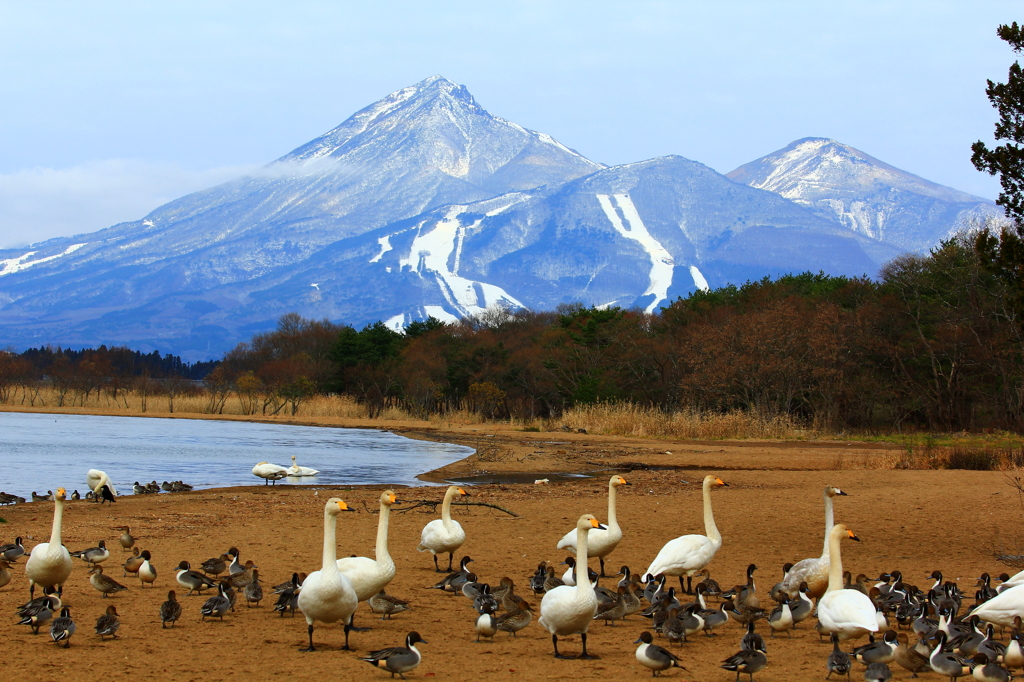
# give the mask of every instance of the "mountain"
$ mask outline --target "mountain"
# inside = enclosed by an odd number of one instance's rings
[[[782,149],[743,165],[726,175],[734,181],[773,192],[809,208],[822,216],[836,220],[855,232],[907,251],[924,252],[959,230],[989,219],[1000,220],[1003,212],[991,201],[934,183],[896,168],[850,146],[826,138],[803,138]]]
[[[437,76],[396,92],[351,116],[343,124],[247,176],[170,202],[141,219],[93,233],[0,252],[0,347],[57,344],[68,346],[126,344],[144,351],[170,351],[192,361],[215,357],[256,333],[272,328],[284,312],[360,325],[381,319],[396,327],[428,315],[450,321],[495,307],[545,310],[568,302],[641,308],[650,311],[694,290],[802,270],[873,277],[882,263],[906,250],[930,246],[973,210],[990,211],[989,203],[901,172],[846,146],[826,140],[805,140],[724,176],[697,162],[674,155],[609,168],[591,161],[546,136],[487,113],[463,87]]]

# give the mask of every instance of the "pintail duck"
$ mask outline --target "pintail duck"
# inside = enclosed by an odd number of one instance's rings
[[[514,590],[514,583],[511,578],[506,576],[501,578],[498,588],[491,590],[491,594],[498,603],[501,606],[506,595]]]
[[[794,627],[801,622],[806,619],[813,613],[814,605],[809,596],[809,588],[806,582],[802,582],[799,588],[797,598],[792,600],[790,607],[794,623]]]
[[[22,537],[18,536],[14,543],[0,546],[0,559],[13,563],[19,558],[25,555],[25,549],[22,543]]]
[[[136,540],[130,533],[130,527],[127,526],[123,527],[124,533],[119,537],[119,541],[124,551],[130,551],[135,544]]]
[[[38,634],[39,627],[51,620],[54,610],[61,608],[61,600],[55,595],[48,595],[34,600],[32,600],[21,608],[18,613],[20,617],[18,624],[30,626],[34,634]]]
[[[474,560],[467,555],[462,558],[460,562],[460,570],[447,574],[442,580],[427,589],[440,589],[453,594],[461,589],[462,585],[469,580],[469,575],[476,575],[471,573],[467,567]],[[456,588],[452,588],[452,582],[456,582]]]
[[[135,547],[132,555],[124,562],[123,569],[123,577],[126,577],[130,573],[136,576],[144,561],[140,555],[140,551],[138,547]]]
[[[741,640],[741,649],[757,650],[766,653],[766,647],[762,637],[755,630],[756,626],[754,622],[747,623],[746,633]]]
[[[834,633],[829,636],[834,647],[828,658],[826,665],[828,671],[827,680],[834,673],[838,675],[846,675],[849,681],[852,665],[852,661],[850,655],[840,649],[838,636]]]
[[[719,597],[722,593],[722,589],[719,583],[715,580],[711,578],[711,574],[709,568],[705,568],[698,572],[694,577],[701,575],[705,578],[697,584],[699,585],[703,585],[705,594],[709,597]]]
[[[7,560],[0,559],[0,589],[8,584],[9,584],[12,578],[12,572],[10,569],[10,564]]]
[[[536,594],[542,594],[545,592],[544,587],[544,583],[547,577],[547,567],[546,562],[541,561],[530,580],[530,589]]]
[[[931,671],[929,660],[928,653],[924,653],[916,647],[909,647],[909,639],[907,633],[899,633],[897,636],[897,645],[893,660],[902,667],[912,673],[912,677],[917,677],[917,673]]]
[[[930,668],[938,674],[949,678],[950,682],[954,682],[955,678],[971,674],[970,664],[959,655],[945,651],[947,636],[946,632],[939,630],[936,634],[936,644],[929,658]]]
[[[186,596],[190,596],[193,591],[200,591],[206,588],[215,587],[216,585],[211,579],[196,571],[190,569],[190,565],[188,561],[181,561],[178,567],[176,578],[177,582],[184,588],[190,590]]]
[[[176,599],[175,590],[168,591],[167,600],[161,605],[160,612],[160,616],[162,624],[162,628],[166,628],[167,623],[171,623],[172,628],[175,622],[180,618],[182,610],[181,604]]]
[[[873,663],[883,663],[888,664],[894,660],[897,646],[897,633],[892,630],[885,632],[881,641],[875,641],[873,635],[869,635],[870,641],[868,644],[860,646],[854,649],[853,656],[861,663],[867,666]]]
[[[147,550],[143,550],[140,555],[143,561],[141,566],[138,571],[138,574],[143,586],[150,583],[151,587],[157,576],[157,572],[150,562],[152,558],[150,552]]]
[[[552,566],[548,566],[546,570],[546,578],[544,584],[544,591],[547,592],[555,588],[565,584],[562,580],[555,575],[555,568]]]
[[[718,609],[710,609],[702,611],[699,614],[704,621],[704,631],[706,636],[715,636],[714,629],[723,625],[729,621],[729,615],[728,602],[722,602]]]
[[[720,667],[727,670],[736,672],[736,682],[739,681],[740,674],[748,674],[751,682],[753,678],[753,674],[759,672],[765,668],[767,664],[767,658],[765,653],[759,650],[744,649],[723,661]]]
[[[77,501],[81,499],[81,496],[79,492],[78,492],[76,488],[72,493],[70,497],[71,501]]]
[[[133,495],[146,495],[149,491],[136,480],[133,485]]]
[[[225,584],[220,584],[218,587],[218,595],[208,598],[201,608],[202,619],[204,622],[206,617],[218,617],[223,622],[223,617],[231,608],[232,604],[226,592]]]
[[[209,575],[218,575],[227,569],[228,562],[231,558],[229,554],[224,553],[217,557],[211,558],[206,560],[201,564],[200,569],[205,573]]]
[[[244,593],[247,607],[250,607],[253,602],[258,606],[263,597],[263,590],[260,584],[258,570],[252,569],[251,580],[244,587]]]
[[[610,624],[614,626],[614,620],[626,619],[626,593],[629,591],[627,586],[619,586],[616,592],[617,596],[616,600],[599,608],[593,620],[603,620],[606,626]]]
[[[479,614],[475,622],[475,629],[478,636],[476,642],[480,642],[481,637],[493,638],[497,631],[497,620],[493,614],[493,610],[487,608]]]
[[[368,656],[359,658],[376,667],[380,667],[391,673],[392,679],[397,673],[404,681],[404,673],[409,672],[416,668],[421,660],[421,654],[415,646],[416,643],[429,643],[422,639],[418,632],[413,631],[408,634],[405,641],[405,647],[393,647],[370,652]]]
[[[251,562],[246,562],[246,564],[241,564],[239,560],[240,553],[237,547],[231,547],[227,553],[232,559],[227,568],[229,575],[233,576],[244,572],[249,566]]]
[[[76,627],[70,615],[70,607],[64,605],[60,612],[60,616],[52,620],[50,627],[51,638],[54,643],[64,642],[64,647],[69,649],[70,643],[70,638],[74,634]]]
[[[78,557],[84,561],[94,566],[105,561],[110,557],[110,553],[106,546],[105,540],[99,540],[98,546],[72,553],[71,556]]]
[[[520,597],[515,597],[515,607],[497,619],[496,626],[498,630],[509,632],[514,637],[518,631],[528,626],[532,620],[532,608],[526,600]]]
[[[737,605],[729,600],[726,603],[731,605],[731,616],[738,622],[744,624],[752,624],[758,620],[766,616],[766,612],[762,609],[745,605]]]
[[[38,495],[35,491],[31,491],[31,501],[36,502],[48,501],[52,500],[52,493],[48,491],[49,495]]]
[[[120,626],[119,616],[114,605],[107,606],[106,612],[97,619],[95,627],[95,632],[100,636],[102,642],[107,635],[117,639],[116,633]]]
[[[632,615],[642,610],[643,606],[640,596],[638,596],[639,584],[639,576],[633,575],[629,584],[625,586],[626,590],[623,596],[624,603],[626,608],[625,612],[625,616]]]
[[[222,580],[235,589],[242,589],[251,583],[256,570],[256,566],[252,560],[248,560],[241,571],[230,575]]]
[[[1011,678],[1007,670],[998,664],[995,659],[984,653],[977,653],[973,659],[974,665],[972,671],[972,676],[979,682],[1008,682]]]
[[[785,601],[781,602],[768,616],[768,622],[771,629],[771,636],[773,639],[776,632],[786,632],[791,638],[791,633],[794,623],[790,600],[785,596]]]
[[[888,682],[892,676],[891,670],[886,663],[876,662],[867,666],[864,675],[865,682]]]
[[[90,580],[90,584],[105,597],[111,594],[121,591],[126,591],[128,588],[110,577],[104,574],[102,566],[95,565],[89,572]]]
[[[653,643],[653,638],[650,632],[644,631],[634,643],[640,644],[636,651],[635,656],[638,662],[652,671],[652,676],[656,677],[659,673],[672,667],[676,667],[686,670],[677,656],[669,651]]]
[[[1019,615],[1014,618],[1014,625],[1010,640],[1003,655],[1003,662],[1006,667],[1012,669],[1010,670],[1024,667],[1024,645],[1021,640],[1024,639],[1022,632],[1021,619]]]
[[[782,569],[783,573],[782,580],[774,585],[769,591],[769,597],[778,603],[782,603],[784,600],[790,598],[785,588],[785,584],[788,574],[793,567],[793,564],[788,562],[783,565]]]
[[[382,589],[367,601],[373,613],[381,615],[381,620],[390,619],[391,615],[405,611],[410,609],[410,604],[406,601],[391,595],[386,594],[385,590]]]

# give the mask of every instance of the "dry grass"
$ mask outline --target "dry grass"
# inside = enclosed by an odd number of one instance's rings
[[[1024,446],[988,447],[970,447],[966,446],[940,447],[927,444],[920,448],[909,447],[899,453],[886,455],[879,460],[882,468],[904,470],[934,470],[941,469],[987,471],[1015,471],[1024,468]]]

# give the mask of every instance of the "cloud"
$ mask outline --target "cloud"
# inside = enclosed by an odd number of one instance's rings
[[[239,176],[257,173],[259,166],[229,166],[197,170],[166,164],[127,159],[113,159],[91,162],[67,168],[33,168],[0,175],[0,248],[17,248],[52,238],[92,232],[121,222],[140,219],[160,205],[191,192],[213,186]]]

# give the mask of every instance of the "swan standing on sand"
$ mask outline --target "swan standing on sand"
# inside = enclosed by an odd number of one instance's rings
[[[284,467],[266,462],[261,462],[253,467],[252,472],[255,476],[265,479],[265,486],[272,480],[276,486],[276,481],[285,478],[288,474],[288,470]]]
[[[875,605],[868,596],[857,590],[844,588],[840,546],[841,539],[845,536],[855,541],[859,541],[858,537],[843,524],[836,524],[831,530],[829,536],[829,550],[830,564],[828,588],[824,595],[819,599],[817,613],[823,631],[836,634],[840,640],[856,639],[866,634],[879,631]]]
[[[834,525],[833,496],[847,496],[846,492],[831,486],[825,486],[823,493],[825,512],[825,526],[823,551],[819,558],[810,558],[802,560],[793,565],[786,575],[781,584],[781,590],[787,594],[791,599],[795,599],[799,593],[801,582],[807,582],[808,588],[807,593],[809,597],[817,599],[821,597],[828,588],[830,564],[829,557],[830,533]]]
[[[608,509],[608,517],[607,530],[592,530],[588,536],[588,555],[598,557],[600,562],[600,577],[605,577],[604,557],[608,556],[617,546],[622,538],[622,531],[617,521],[616,509],[617,505],[617,488],[622,485],[630,485],[621,475],[613,475],[609,482]],[[558,549],[576,550],[576,542],[577,532],[575,529],[568,532],[557,544]]]
[[[449,556],[449,564],[447,572],[452,572],[453,552],[459,548],[465,540],[466,535],[458,521],[452,520],[450,511],[452,500],[456,495],[469,496],[460,486],[449,486],[444,497],[442,509],[442,518],[431,521],[423,529],[421,533],[421,540],[417,548],[419,552],[428,551],[432,553],[436,572],[442,572],[439,568],[437,562],[437,554],[447,552]]]
[[[102,487],[106,485],[109,489],[112,495],[116,497],[118,494],[114,486],[105,472],[94,469],[89,469],[86,475],[86,483],[95,495],[98,495]]]
[[[660,574],[679,577],[680,588],[692,594],[692,576],[707,566],[713,558],[722,544],[722,537],[716,526],[713,515],[710,494],[711,489],[729,485],[711,474],[703,479],[702,489],[704,520],[706,535],[691,534],[676,538],[665,544],[645,573],[647,575],[656,576]],[[686,575],[690,588],[683,588],[683,575]]]
[[[57,588],[58,594],[62,594],[62,587],[72,571],[73,565],[70,554],[61,541],[62,522],[66,492],[61,486],[55,494],[55,504],[51,535],[48,543],[41,543],[35,546],[25,566],[25,572],[30,584],[30,598],[34,596],[35,585],[39,584],[44,588]]]
[[[296,462],[296,456],[292,454],[291,458],[292,462],[292,466],[287,469],[287,475],[293,477],[316,476],[320,471],[306,467],[298,466]]]
[[[558,635],[565,636],[581,632],[582,640],[582,652],[579,658],[584,659],[593,658],[587,652],[587,633],[589,626],[597,612],[598,602],[594,589],[586,574],[588,563],[588,533],[594,529],[605,529],[593,515],[585,514],[577,521],[576,560],[576,587],[561,585],[545,593],[540,606],[541,613],[538,623],[551,633],[555,658],[564,658],[557,650]]]
[[[331,498],[326,503],[324,513],[324,530],[322,568],[308,575],[302,585],[298,595],[298,606],[306,618],[308,626],[309,647],[299,651],[315,651],[312,638],[315,620],[325,623],[344,622],[345,640],[344,650],[350,650],[348,643],[350,627],[349,622],[357,607],[359,601],[349,579],[337,569],[336,527],[338,514],[343,511],[355,511],[347,506],[345,502],[337,498]]]
[[[385,490],[380,497],[380,509],[375,552],[376,560],[365,557],[348,557],[337,560],[337,569],[349,579],[359,601],[365,601],[376,595],[387,586],[395,576],[396,568],[388,550],[388,540],[390,508],[396,501],[395,493],[391,490]]]

